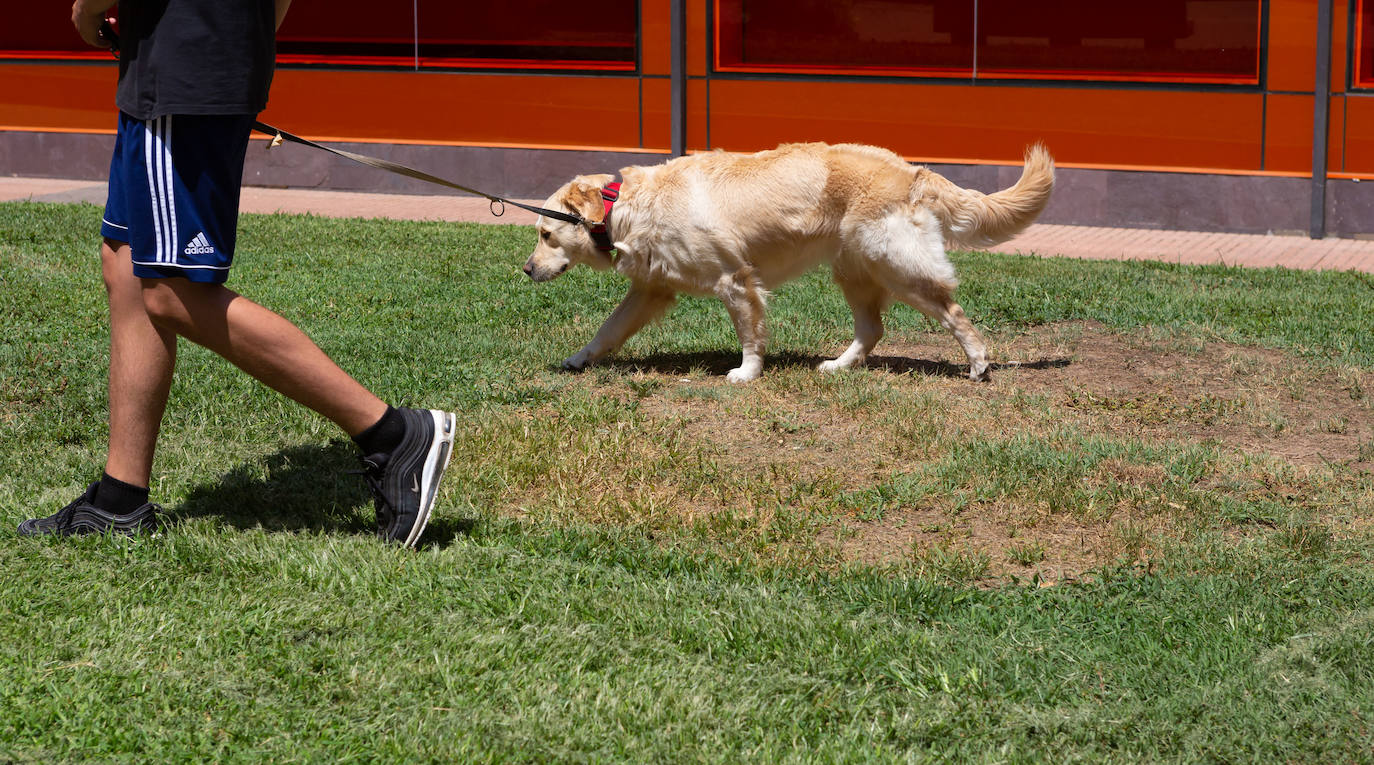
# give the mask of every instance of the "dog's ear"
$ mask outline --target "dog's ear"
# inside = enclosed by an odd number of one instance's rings
[[[593,223],[602,221],[605,216],[605,209],[601,193],[602,188],[615,179],[610,173],[575,177],[563,201],[580,216]]]

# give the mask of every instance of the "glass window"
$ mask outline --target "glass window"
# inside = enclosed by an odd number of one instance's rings
[[[636,62],[637,0],[605,0],[595,13],[570,13],[567,5],[538,0],[507,0],[501,3],[456,3],[427,0],[388,4],[341,0],[331,3],[293,3],[278,39],[278,60],[284,63],[349,64],[452,67],[633,70]]]
[[[349,0],[337,2],[293,2],[277,35],[277,58],[279,63],[403,66],[413,67],[415,62],[415,24],[412,3],[375,3],[367,5]]]
[[[1015,78],[1258,83],[1261,0],[1138,0],[1119,2],[1096,0],[856,0],[842,3],[814,0],[717,0],[717,68],[723,71],[775,71]]]
[[[89,46],[80,38],[72,24],[70,4],[40,2],[18,2],[6,4],[4,23],[0,25],[0,58],[89,58],[113,60],[108,51]]]
[[[1374,9],[1371,8],[1368,0],[1359,0],[1354,27],[1356,53],[1355,57],[1354,86],[1362,88],[1374,88]]]
[[[719,0],[717,7],[718,69],[744,71],[798,71],[949,75],[969,76],[973,67],[973,4],[948,0],[859,0],[855,2],[834,2],[830,0]]]
[[[537,0],[508,0],[498,3],[456,3],[437,0],[419,0],[420,64],[453,65],[465,62],[482,62],[489,65],[532,65],[578,68],[596,67],[629,70],[635,67],[638,14],[638,0],[603,0],[580,11],[581,6]]]
[[[390,3],[337,0],[329,3],[294,1],[278,36],[278,61],[285,64],[351,65],[413,67],[418,66],[537,69],[580,69],[634,71],[637,57],[638,0],[602,0],[595,13],[572,12],[569,5],[541,0],[509,0],[499,3],[455,3],[430,0]],[[110,52],[85,45],[70,24],[70,7],[43,2],[14,2],[0,31],[0,57],[64,59],[80,58],[111,59]]]
[[[978,0],[978,67],[980,75],[992,76],[1129,80],[1258,83],[1260,4],[1254,0],[1155,0],[1109,3],[1098,0]]]

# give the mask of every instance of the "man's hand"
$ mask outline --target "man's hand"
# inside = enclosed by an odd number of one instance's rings
[[[108,48],[111,43],[100,36],[100,27],[107,21],[113,23],[114,17],[107,13],[116,4],[117,0],[76,0],[72,8],[72,21],[78,33],[85,42],[95,47]]]

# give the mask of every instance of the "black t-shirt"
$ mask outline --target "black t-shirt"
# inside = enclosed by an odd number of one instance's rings
[[[256,114],[266,106],[275,60],[275,0],[123,0],[119,3],[120,75],[116,98],[118,108],[136,118],[146,120],[169,114],[211,115],[218,114]]]

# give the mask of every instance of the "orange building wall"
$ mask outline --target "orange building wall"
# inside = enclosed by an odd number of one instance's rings
[[[687,0],[687,145],[690,150],[755,150],[794,140],[860,141],[884,145],[916,161],[1015,164],[1030,141],[1046,141],[1064,166],[1300,176],[1311,171],[1316,12],[1311,0],[1269,0],[1261,87],[1225,87],[1027,82],[983,84],[949,81],[725,75],[711,71],[710,0]],[[567,148],[666,153],[671,148],[670,21],[667,0],[641,2],[640,65],[638,72],[568,74],[279,68],[265,121],[320,139],[504,147]],[[0,61],[0,130],[108,133],[113,129],[114,62]],[[1374,92],[1349,89],[1350,4],[1337,1],[1333,33],[1329,166],[1332,176],[1374,178]]]

